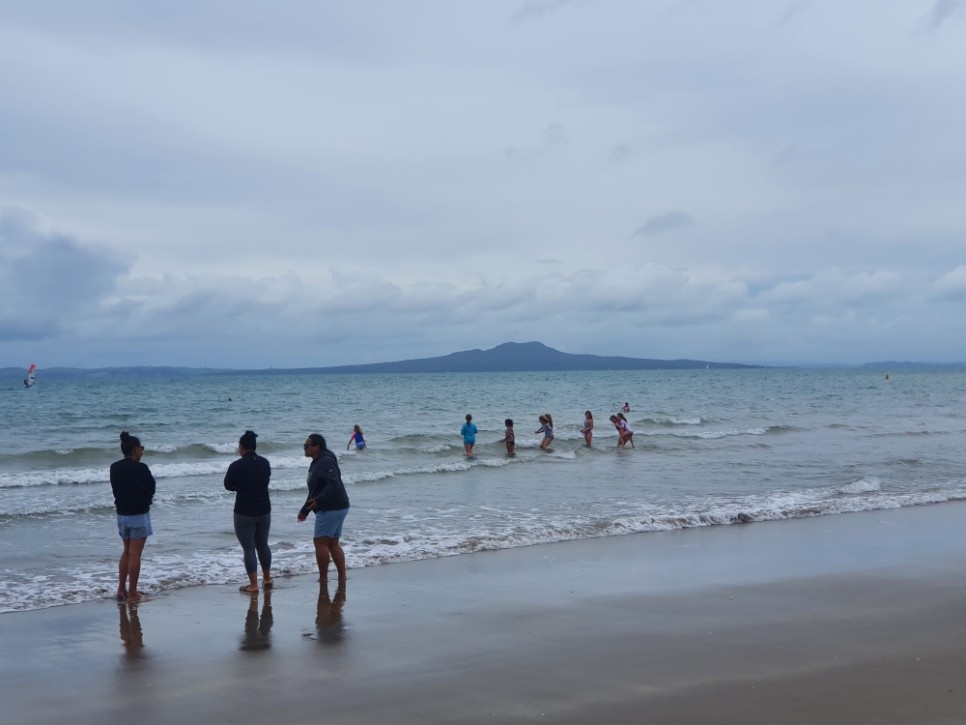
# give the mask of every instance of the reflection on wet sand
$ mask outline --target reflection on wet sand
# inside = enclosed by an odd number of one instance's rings
[[[346,601],[346,580],[340,580],[334,598],[330,597],[328,581],[320,582],[316,619],[317,641],[329,644],[339,644],[345,639],[346,629],[343,619],[343,608]]]
[[[120,638],[125,648],[125,654],[128,659],[137,660],[145,658],[142,628],[138,613],[138,608],[136,604],[123,602],[118,605]]]
[[[250,652],[265,651],[271,647],[270,631],[273,624],[273,616],[271,600],[271,590],[265,589],[264,594],[264,602],[259,615],[258,593],[251,594],[246,615],[244,627],[244,634],[240,646],[241,650]]]

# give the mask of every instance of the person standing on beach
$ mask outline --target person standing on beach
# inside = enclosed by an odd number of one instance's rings
[[[142,551],[148,537],[153,534],[149,510],[156,490],[156,482],[147,465],[141,462],[144,449],[139,439],[125,431],[120,434],[121,450],[124,458],[110,465],[110,481],[115,501],[118,531],[123,543],[123,551],[119,561],[119,584],[116,594],[116,601],[140,602],[144,597],[138,590]]]
[[[468,414],[465,417],[465,422],[461,429],[461,435],[463,436],[465,453],[466,457],[472,457],[477,433],[477,426],[472,421],[472,415]]]
[[[357,449],[357,450],[361,450],[365,449],[366,445],[361,427],[358,425],[354,425],[352,433],[346,447],[347,451],[354,441]]]
[[[309,435],[303,446],[304,455],[312,459],[307,476],[308,498],[296,517],[299,522],[305,522],[309,512],[315,512],[314,545],[321,581],[327,581],[328,566],[331,558],[335,565],[339,581],[347,579],[344,552],[339,542],[344,522],[349,510],[349,501],[335,454],[327,449],[324,437],[316,432]]]
[[[515,455],[515,436],[513,426],[513,420],[509,418],[505,420],[505,435],[502,441],[506,444],[507,455],[511,457]]]
[[[234,508],[234,527],[237,538],[243,549],[245,569],[250,583],[240,586],[240,591],[254,594],[259,591],[257,580],[257,564],[261,565],[264,588],[272,588],[271,564],[272,556],[268,542],[271,520],[271,507],[268,487],[271,474],[270,462],[256,453],[256,434],[249,430],[240,437],[238,447],[239,458],[229,466],[224,479],[224,488],[236,493]]]
[[[544,438],[539,445],[542,450],[548,450],[553,441],[554,436],[553,429],[553,422],[550,413],[545,413],[547,414],[540,415],[538,419],[542,427],[533,432],[538,433],[544,433]]]
[[[591,448],[593,434],[594,422],[592,412],[588,410],[585,413],[585,417],[584,424],[580,432],[584,437],[586,446]]]

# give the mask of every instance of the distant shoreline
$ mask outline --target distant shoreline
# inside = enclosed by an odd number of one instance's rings
[[[467,350],[443,356],[390,362],[350,365],[255,369],[200,368],[170,366],[127,366],[89,369],[62,367],[49,368],[43,371],[45,377],[73,378],[123,377],[187,377],[224,375],[307,374],[437,373],[538,372],[637,370],[757,369],[765,366],[688,359],[666,360],[564,353],[537,342],[518,343],[508,342],[488,350]],[[15,373],[21,377],[25,374],[20,368],[8,368],[0,370],[3,376]]]
[[[680,370],[804,369],[876,369],[884,372],[915,369],[966,369],[966,362],[952,363],[908,362],[887,361],[857,364],[789,365],[763,365],[688,359],[658,359],[564,353],[537,342],[516,343],[507,342],[488,350],[467,350],[443,356],[387,362],[349,365],[282,368],[222,368],[175,366],[121,366],[94,368],[63,367],[40,368],[42,379],[106,379],[124,377],[159,378],[184,378],[214,376],[257,375],[328,375],[460,373],[545,372]],[[0,368],[0,377],[22,380],[26,373],[25,366]]]

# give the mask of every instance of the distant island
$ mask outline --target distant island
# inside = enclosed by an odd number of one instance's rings
[[[40,368],[38,378],[77,378],[90,379],[124,377],[190,377],[224,375],[338,374],[389,373],[439,373],[557,371],[660,370],[729,369],[755,368],[760,366],[686,359],[666,360],[564,353],[537,342],[507,342],[488,350],[475,349],[452,353],[444,356],[379,363],[322,367],[251,369],[196,368],[163,366],[133,366],[90,369],[76,368]],[[0,371],[3,378],[24,377],[25,368],[5,368]]]
[[[579,371],[684,369],[723,369],[752,368],[757,366],[684,359],[666,360],[564,353],[538,342],[507,342],[488,350],[475,349],[452,353],[444,356],[392,362],[305,369],[301,372],[313,372],[342,374],[365,373],[401,373]]]

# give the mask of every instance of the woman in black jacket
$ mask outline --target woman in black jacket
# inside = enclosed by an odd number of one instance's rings
[[[118,531],[123,541],[123,550],[119,563],[119,584],[116,595],[117,601],[140,602],[144,597],[137,589],[141,564],[141,555],[148,536],[153,534],[149,509],[155,493],[156,483],[147,465],[141,462],[144,449],[139,439],[125,431],[120,434],[122,458],[110,466],[110,481],[115,501]]]
[[[305,456],[312,458],[307,477],[308,497],[297,517],[298,522],[305,521],[309,512],[314,511],[316,515],[314,537],[315,552],[320,574],[320,581],[326,581],[330,558],[334,562],[339,581],[346,581],[346,572],[344,552],[339,542],[344,521],[349,509],[349,501],[335,454],[327,449],[324,437],[316,433],[309,435],[303,446]]]
[[[234,530],[244,553],[244,563],[250,583],[240,586],[240,591],[253,594],[259,591],[257,580],[257,564],[261,565],[263,576],[263,586],[267,589],[272,587],[271,564],[272,556],[268,542],[271,520],[270,511],[269,484],[271,469],[269,461],[256,453],[256,434],[249,430],[240,437],[238,447],[239,459],[230,464],[224,480],[225,489],[236,492],[234,511]]]

